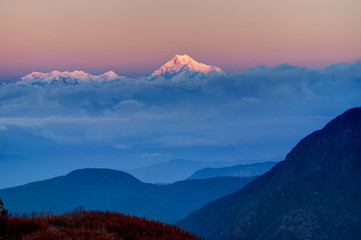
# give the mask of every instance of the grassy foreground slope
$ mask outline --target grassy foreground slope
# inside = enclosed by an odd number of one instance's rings
[[[90,240],[102,240],[107,239],[111,240],[126,239],[142,240],[153,239],[198,240],[198,237],[175,226],[157,221],[153,221],[143,218],[127,216],[116,212],[84,211],[78,210],[60,215],[42,214],[30,217],[25,216],[21,217],[11,216],[0,216],[0,240],[11,239],[37,240],[79,239]]]

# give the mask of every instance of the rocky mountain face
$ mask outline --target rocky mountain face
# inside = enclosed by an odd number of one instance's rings
[[[210,239],[361,239],[361,233],[360,223],[361,219],[361,108],[355,108],[347,111],[327,124],[323,129],[312,133],[297,144],[287,156],[285,160],[279,163],[267,173],[253,181],[235,193],[210,203],[199,210],[192,213],[185,219],[179,222],[180,226],[195,233]]]

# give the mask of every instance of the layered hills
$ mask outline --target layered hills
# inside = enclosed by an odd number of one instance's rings
[[[235,162],[217,161],[210,162],[204,161],[199,161],[179,159],[173,159],[168,161],[156,163],[144,167],[134,168],[126,171],[131,174],[140,180],[144,182],[151,183],[169,183],[183,180],[192,175],[199,170],[210,167],[217,169],[222,167],[231,166],[235,164]],[[228,176],[227,174],[223,175],[221,173],[218,177]],[[253,175],[248,172],[247,176]]]
[[[208,167],[198,170],[188,177],[188,179],[200,179],[218,177],[224,176],[243,177],[257,176],[261,175],[270,170],[273,166],[277,164],[277,162],[268,161],[266,162],[255,163],[249,164],[241,164],[233,166],[217,168]]]
[[[83,169],[74,171],[65,176],[58,177],[43,181],[28,184],[17,187],[0,190],[0,198],[3,199],[7,209],[11,212],[28,213],[44,211],[54,213],[62,213],[73,209],[79,206],[83,207],[87,210],[110,210],[138,216],[144,216],[150,219],[161,220],[167,222],[174,222],[185,217],[191,212],[201,207],[208,202],[231,193],[242,187],[255,178],[246,178],[224,177],[200,180],[190,180],[177,182],[170,185],[160,185],[143,183],[134,177],[124,172],[115,170],[105,169]]]

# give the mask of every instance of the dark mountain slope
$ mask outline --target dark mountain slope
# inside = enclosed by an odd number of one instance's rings
[[[0,195],[10,212],[31,213],[43,210],[54,213],[60,213],[71,210],[79,206],[83,206],[86,210],[111,210],[133,215],[170,222],[174,222],[185,217],[191,212],[201,207],[205,204],[218,198],[231,193],[241,188],[255,178],[244,178],[226,177],[201,180],[194,180],[177,182],[170,185],[159,185],[143,183],[129,174],[120,171],[105,169],[84,169],[74,171],[65,176],[28,184],[22,186],[0,190]]]
[[[242,177],[258,176],[263,174],[269,170],[278,163],[269,161],[267,162],[256,163],[248,164],[241,164],[233,166],[228,167],[216,168],[211,168],[209,167],[201,169],[192,174],[188,179],[201,179],[208,178],[225,176]]]
[[[157,194],[158,202],[160,202],[163,210],[161,214],[168,219],[175,219],[179,220],[187,216],[191,212],[202,207],[209,202],[234,192],[242,187],[251,181],[255,179],[255,177],[246,177],[242,178],[234,177],[216,177],[218,178],[213,178],[197,180],[190,180],[180,181],[170,185],[159,186],[161,191]]]
[[[184,228],[192,231],[209,239],[361,239],[361,220],[361,107],[350,110],[333,120],[322,129],[311,134],[298,143],[294,149],[287,155],[286,160],[279,163],[267,173],[247,185],[235,193],[208,204],[203,208],[193,213],[178,224]]]

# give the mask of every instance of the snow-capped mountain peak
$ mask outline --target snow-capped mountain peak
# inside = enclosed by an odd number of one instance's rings
[[[44,78],[46,75],[46,73],[38,72],[31,72],[33,73],[28,74],[25,76],[21,78],[21,80],[26,81],[36,79]]]
[[[118,75],[113,71],[109,71],[107,72],[102,74],[97,77],[100,78],[109,80],[113,80],[118,79],[121,77]]]
[[[21,78],[23,84],[25,83],[36,84],[40,83],[40,85],[50,83],[48,84],[53,84],[74,85],[78,84],[81,82],[99,82],[112,81],[120,79],[124,79],[124,77],[121,77],[114,72],[113,71],[109,71],[103,74],[99,75],[93,75],[80,70],[76,70],[72,72],[66,71],[62,72],[58,71],[53,71],[49,73],[33,72]]]
[[[196,61],[186,54],[182,55],[176,55],[169,61],[162,66],[157,70],[153,72],[151,76],[155,77],[158,76],[163,76],[167,78],[171,77],[177,74],[184,72],[189,72],[207,74],[214,72],[223,72],[220,68],[212,65],[207,65]]]
[[[165,85],[170,85],[183,88],[196,88],[201,86],[205,81],[208,78],[216,77],[225,73],[218,67],[198,62],[186,54],[182,55],[176,55],[157,70],[150,75],[134,79],[130,79],[116,74],[115,72],[111,71],[106,72],[100,75],[93,75],[80,70],[76,70],[71,72],[67,71],[62,72],[60,71],[54,71],[47,73],[37,72],[33,72],[21,78],[21,81],[17,81],[19,85],[32,86],[40,87],[52,85],[59,86],[66,86],[77,85],[86,83],[95,84],[103,84],[113,82],[144,84]]]
[[[181,63],[186,64],[190,63],[195,62],[195,60],[191,58],[188,54],[180,55],[179,56],[178,54],[174,56],[171,61],[174,61],[176,63]]]

